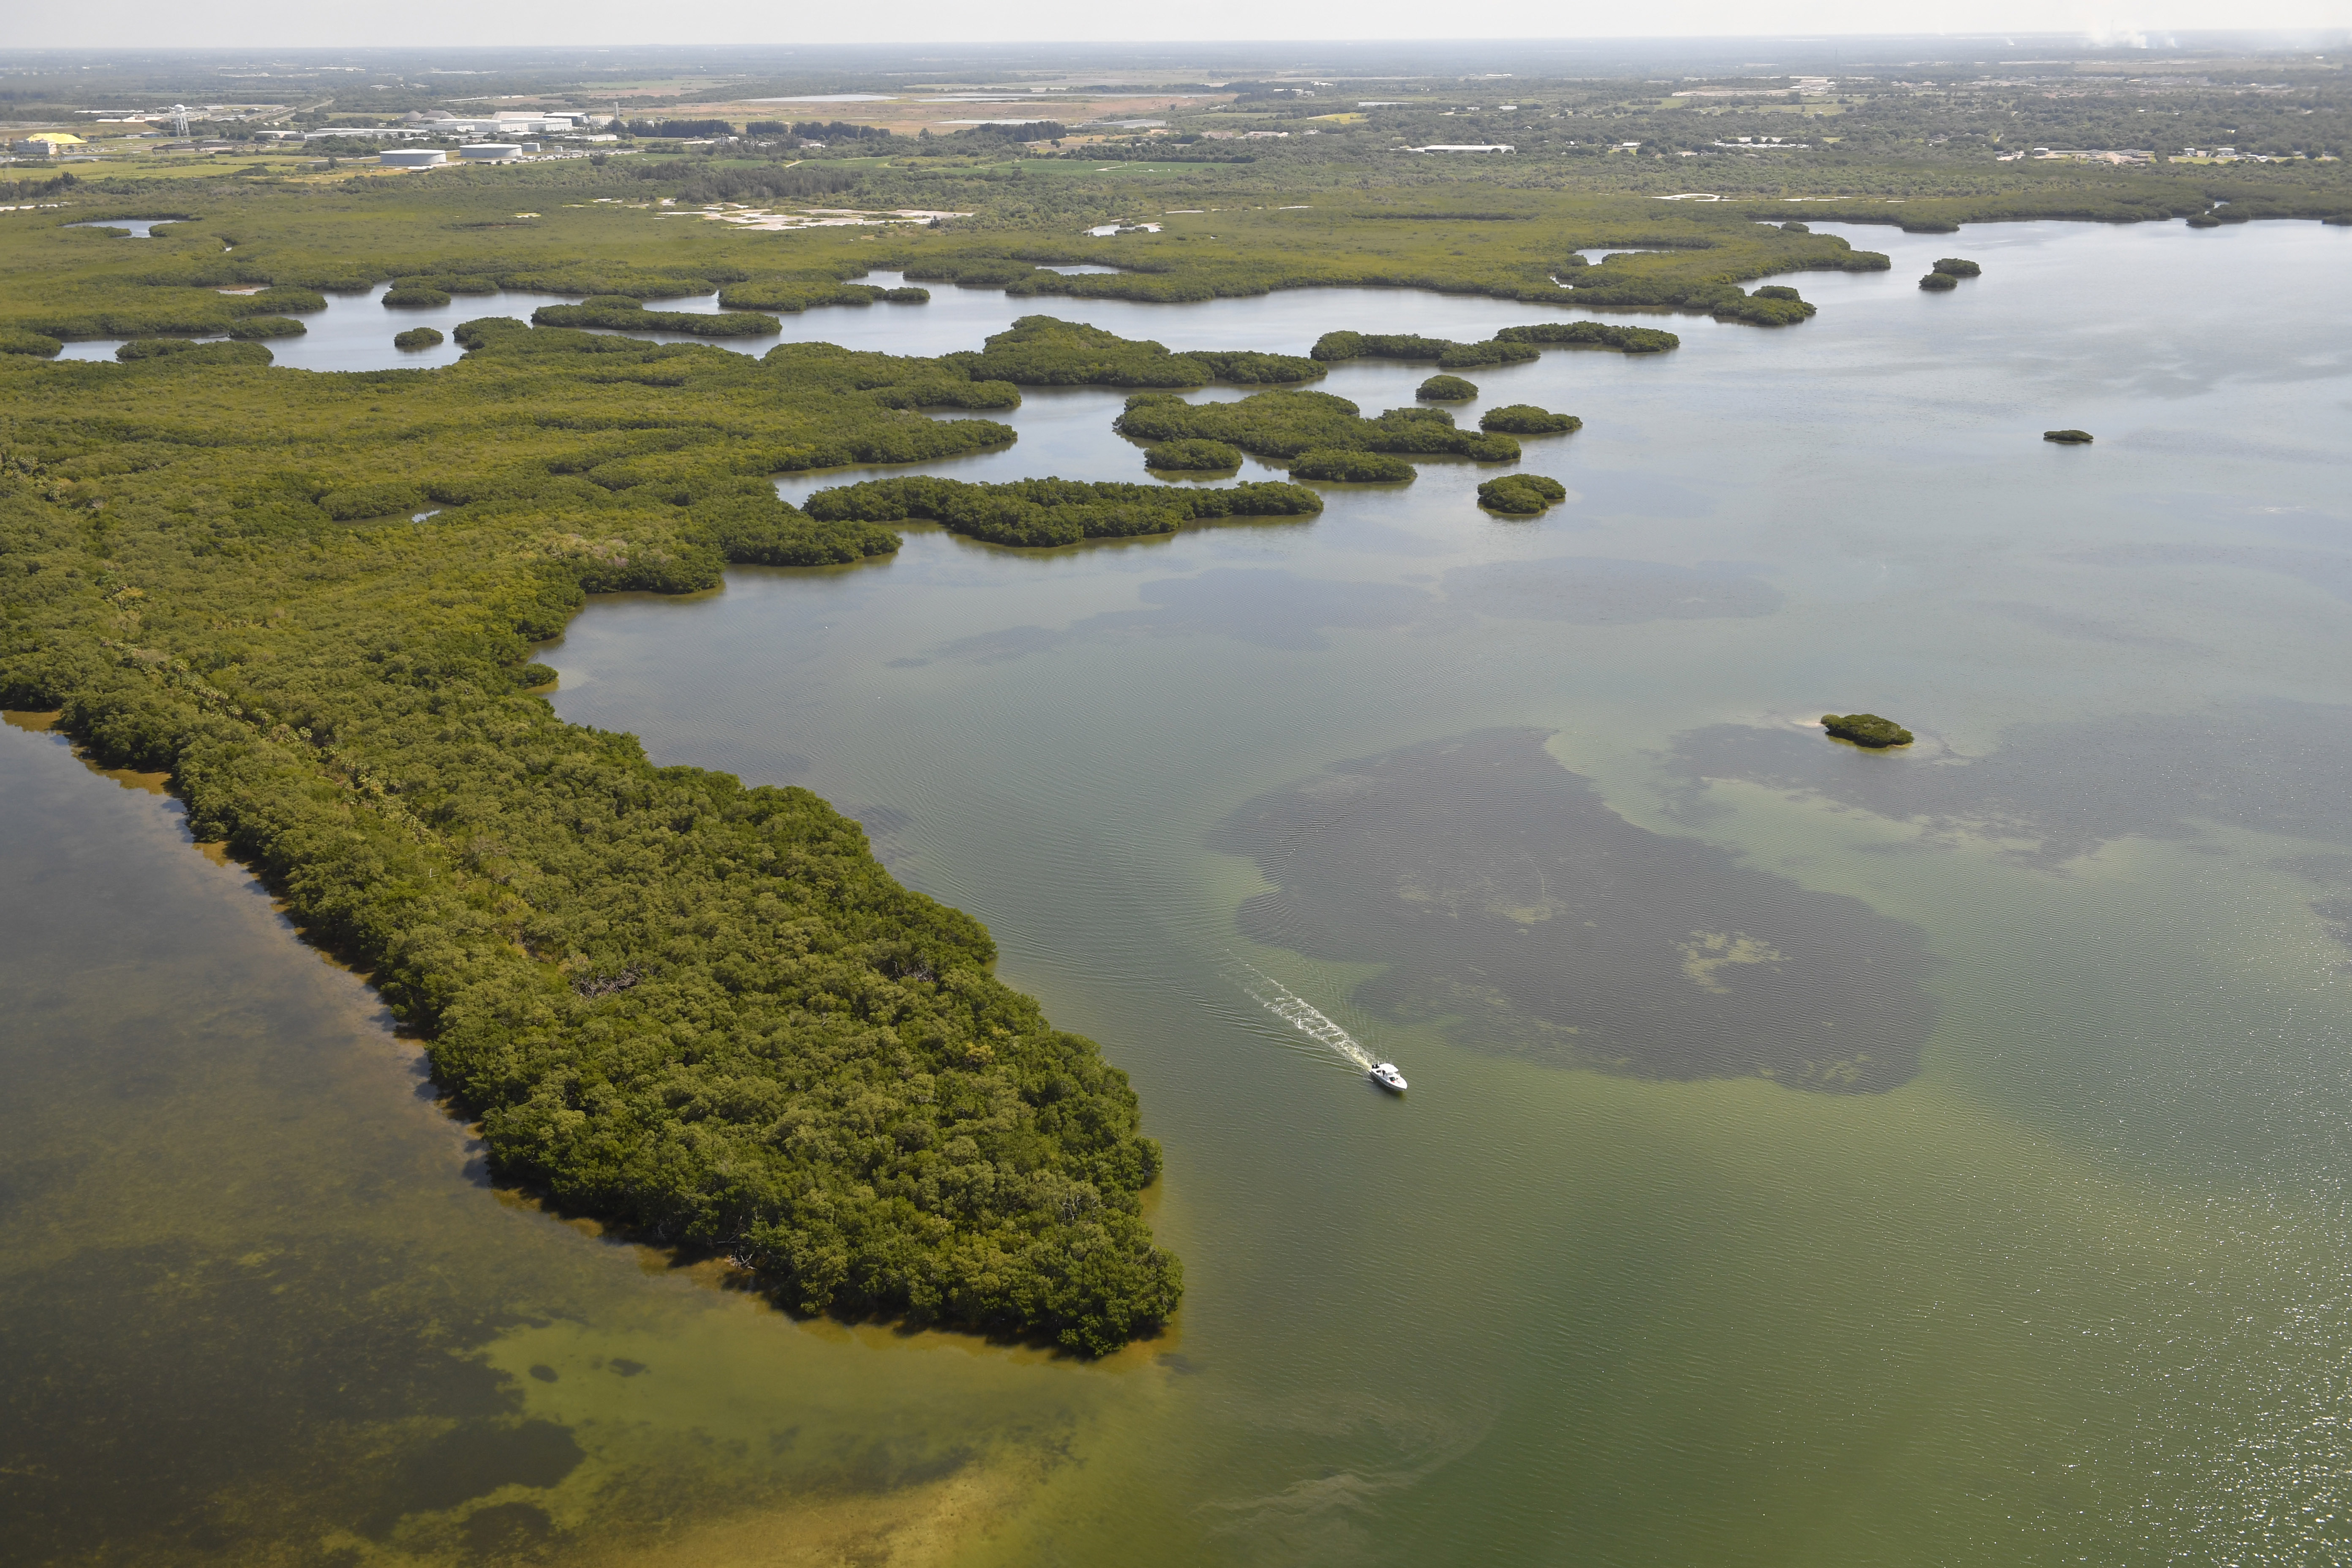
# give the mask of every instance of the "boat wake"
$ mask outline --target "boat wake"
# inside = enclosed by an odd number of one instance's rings
[[[1268,1011],[1355,1069],[1370,1072],[1378,1059],[1336,1021],[1272,977],[1245,963],[1241,966],[1247,975],[1241,983],[1244,991]]]

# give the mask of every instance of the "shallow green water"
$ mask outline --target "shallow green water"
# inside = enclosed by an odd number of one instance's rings
[[[492,1192],[359,983],[303,952],[246,879],[182,844],[168,802],[94,778],[47,737],[0,734],[7,910],[0,1257],[16,1557],[385,1562],[1954,1563],[2332,1560],[2344,1546],[2346,972],[2352,932],[2352,711],[2343,706],[2352,324],[2277,307],[2329,297],[2352,252],[2341,229],[2016,226],[1939,237],[1863,233],[1894,273],[1799,279],[1822,317],[1782,333],[1677,321],[1685,348],[1653,361],[1585,353],[1475,375],[1487,397],[1580,413],[1585,431],[1527,447],[1574,496],[1538,522],[1486,519],[1469,467],[1431,463],[1408,490],[1333,489],[1320,520],[1024,557],[919,531],[895,561],[832,574],[740,571],[712,596],[600,600],[551,651],[567,718],[638,731],[656,757],[808,784],[862,819],[899,876],[988,920],[1007,975],[1131,1072],[1169,1158],[1154,1223],[1188,1264],[1187,1303],[1168,1337],[1091,1367],[950,1337],[800,1322]],[[1326,293],[1196,307],[1064,310],[1170,343],[1299,349],[1333,326],[1481,336],[1527,308],[1402,294]],[[1034,394],[1015,448],[941,471],[1134,478],[1112,393]],[[908,352],[969,346],[1019,303],[944,289],[939,306],[877,319]],[[1261,1004],[1279,984],[1412,1077],[1399,1102]],[[1885,711],[1921,735],[1910,754],[1863,755],[1799,726],[1828,709]],[[1406,401],[1427,367],[1346,367],[1325,384],[1373,408]],[[1987,274],[1940,298],[1912,280],[1955,250]],[[2041,443],[2053,426],[2095,430],[2089,449]]]

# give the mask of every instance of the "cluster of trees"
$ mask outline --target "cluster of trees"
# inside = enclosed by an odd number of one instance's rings
[[[1789,325],[1811,317],[1815,310],[1788,286],[1765,286],[1750,293],[1730,279],[1686,277],[1682,269],[1648,268],[1619,263],[1646,261],[1648,258],[1611,257],[1602,266],[1563,268],[1559,279],[1578,304],[1613,308],[1660,308],[1706,312],[1719,320],[1767,326]],[[1859,271],[1885,270],[1892,264],[1882,253],[1848,251],[1809,258],[1796,263],[1799,269]]]
[[[723,310],[712,313],[647,310],[640,300],[627,296],[595,296],[577,305],[541,306],[533,311],[533,324],[556,327],[672,331],[704,337],[721,338],[771,336],[781,331],[781,322],[775,316],[749,310]]]
[[[1956,289],[1960,279],[1980,276],[1981,268],[1979,263],[1966,258],[1946,258],[1935,262],[1931,270],[1920,279],[1919,286],[1924,290],[1945,291]]]
[[[324,136],[303,142],[301,151],[315,157],[373,159],[383,149],[383,143],[372,138],[350,135],[346,136]]]
[[[488,293],[492,288],[587,296],[625,296],[641,300],[686,297],[708,293],[723,285],[742,281],[753,275],[749,269],[704,262],[691,268],[651,266],[602,259],[539,267],[478,270],[453,276],[447,291],[462,294]]]
[[[894,409],[946,408],[996,410],[1018,407],[1023,400],[1019,389],[1009,382],[970,378],[962,366],[934,359],[846,350],[827,342],[782,343],[769,351],[761,362],[794,377],[820,377],[874,397],[881,405]]]
[[[129,341],[117,348],[114,358],[121,363],[129,364],[170,358],[177,364],[239,365],[256,366],[272,363],[275,358],[267,347],[255,342],[202,342],[184,338],[161,337]]]
[[[1782,285],[1765,285],[1755,289],[1742,300],[1727,302],[1712,311],[1718,319],[1741,321],[1759,325],[1777,326],[1791,324],[1814,316],[1818,308],[1802,300],[1796,289]]]
[[[822,273],[769,274],[730,284],[719,291],[719,301],[723,309],[789,314],[825,306],[869,306],[887,298],[891,291],[875,286],[844,282]],[[928,300],[928,290],[913,290]]]
[[[999,380],[1021,385],[1102,385],[1133,387],[1195,387],[1220,381],[1248,384],[1286,384],[1319,379],[1328,372],[1312,359],[1252,351],[1193,350],[1173,354],[1158,342],[1124,339],[1106,331],[1043,315],[1020,317],[1010,329],[988,337],[982,351],[941,355],[942,362],[961,366],[974,380]]]
[[[329,301],[316,289],[291,285],[267,286],[253,293],[223,294],[218,284],[185,289],[139,289],[137,300],[127,308],[84,312],[34,306],[20,314],[15,330],[64,342],[118,336],[177,335],[289,336],[304,330],[289,317],[324,310]],[[247,324],[266,320],[274,324],[252,326]],[[267,282],[264,278],[242,282]]]
[[[1323,448],[1305,452],[1289,461],[1289,471],[1297,479],[1328,482],[1389,483],[1409,482],[1417,478],[1417,468],[1402,458],[1384,452],[1341,448]]]
[[[707,587],[730,560],[811,565],[890,552],[898,537],[874,521],[814,517],[776,499],[774,469],[932,458],[1009,442],[1004,426],[898,412],[887,394],[969,380],[940,363],[795,344],[762,359],[488,319],[459,330],[471,353],[454,367],[325,376],[269,368],[257,343],[145,349],[120,366],[0,356],[16,464],[0,480],[0,704],[64,710],[61,724],[110,763],[171,771],[194,827],[262,869],[307,932],[365,966],[399,1017],[425,1036],[437,1079],[479,1117],[495,1170],[653,1237],[731,1252],[785,1303],[1038,1333],[1098,1353],[1167,1318],[1181,1288],[1177,1261],[1153,1245],[1136,1197],[1160,1167],[1125,1077],[990,973],[994,950],[980,923],[892,881],[853,824],[810,794],[647,761],[633,738],[565,725],[530,690],[547,675],[528,658],[595,590]],[[1313,495],[1281,486],[1182,497],[1187,509],[1311,514]],[[1127,502],[1091,489],[1082,514]]]
[[[1444,368],[1467,368],[1523,363],[1540,357],[1540,350],[1531,344],[1497,339],[1471,344],[1412,334],[1368,334],[1349,331],[1337,331],[1322,334],[1309,353],[1318,362],[1338,363],[1360,358],[1379,358],[1408,361],[1433,360]]]
[[[1202,439],[1186,439],[1158,443],[1144,449],[1146,469],[1171,472],[1220,472],[1238,469],[1244,454],[1237,448],[1221,442]]]
[[[1417,400],[1438,402],[1457,402],[1474,400],[1479,394],[1477,386],[1466,379],[1448,374],[1437,374],[1425,379],[1415,391]]]
[[[761,274],[744,282],[730,284],[719,291],[719,302],[725,309],[793,313],[825,306],[868,306],[875,303],[923,304],[930,300],[929,289],[911,286],[887,288],[839,281],[825,274]]]
[[[1608,350],[1632,355],[1667,352],[1679,347],[1678,335],[1661,329],[1610,325],[1588,321],[1549,322],[1504,328],[1496,333],[1497,340],[1546,346]]]
[[[1465,368],[1524,363],[1538,358],[1544,346],[1605,349],[1630,354],[1666,352],[1679,346],[1677,335],[1655,329],[1614,326],[1586,321],[1539,323],[1502,329],[1489,341],[1468,343],[1413,334],[1368,334],[1340,330],[1324,334],[1309,352],[1318,362],[1339,363],[1359,358],[1436,361],[1442,367]],[[1476,387],[1463,378],[1440,374],[1424,383],[1421,396],[1440,402],[1475,397]],[[1433,395],[1426,389],[1440,386],[1469,389]]]
[[[1768,295],[1758,303],[1741,283],[1778,273],[1817,269],[1882,270],[1885,256],[1856,251],[1837,236],[1788,231],[1737,211],[1687,211],[1665,221],[1647,215],[1601,227],[1588,214],[1632,205],[1524,196],[1525,211],[1477,211],[1480,232],[1465,236],[1458,200],[1447,206],[1412,205],[1368,208],[1353,202],[1277,220],[1240,212],[1220,216],[1216,234],[1182,231],[1130,237],[1082,251],[972,237],[906,258],[928,278],[1007,288],[1009,294],[1176,303],[1327,285],[1420,288],[1590,309],[1709,311],[1729,320],[1775,324],[1802,316]],[[1570,246],[1641,244],[1654,253],[1612,257],[1599,268],[1586,265],[1561,240],[1560,228],[1571,227]],[[1035,261],[1114,259],[1117,272],[1066,274],[1040,269]],[[1204,181],[1187,198],[1205,205],[1217,200],[1217,187]],[[1854,204],[1883,222],[1895,208]],[[887,184],[871,182],[862,195],[878,202]],[[993,192],[969,197],[984,207],[998,199]],[[1024,195],[1047,182],[1024,181]],[[1618,346],[1592,338],[1585,346]]]
[[[1510,516],[1534,516],[1566,500],[1568,491],[1560,482],[1547,477],[1524,473],[1508,475],[1481,484],[1477,489],[1478,504],[1485,510]]]
[[[1291,460],[1314,453],[1346,452],[1461,456],[1486,462],[1513,462],[1521,456],[1517,443],[1507,435],[1461,432],[1444,409],[1422,407],[1391,408],[1374,419],[1362,418],[1358,405],[1331,394],[1311,391],[1268,391],[1233,402],[1189,403],[1169,393],[1145,393],[1130,396],[1115,427],[1131,438],[1154,443],[1197,438],[1216,441],[1264,458]]]
[[[854,171],[817,166],[701,164],[681,178],[677,171],[639,160],[624,164],[636,179],[668,184],[677,199],[694,204],[711,203],[813,202],[844,197],[861,184],[861,174]]]
[[[1053,548],[1092,539],[1173,533],[1188,523],[1235,518],[1309,517],[1321,511],[1321,499],[1299,486],[1276,482],[1250,482],[1213,489],[1180,489],[1111,481],[1091,482],[1047,479],[982,484],[926,477],[873,480],[815,492],[806,503],[807,514],[821,521],[855,520],[882,523],[920,518],[951,531],[1012,548]]]
[[[395,348],[404,351],[418,351],[437,346],[445,341],[444,334],[435,328],[420,327],[403,331],[394,335],[393,341]]]
[[[836,121],[802,121],[790,123],[789,133],[803,140],[831,142],[846,141],[889,140],[896,134],[886,128]],[[762,122],[761,129],[766,129],[775,122]]]
[[[1205,142],[1198,138],[1157,138],[1087,144],[1057,154],[1063,158],[1117,163],[1140,162],[1212,165],[1245,165],[1260,163],[1258,153],[1231,142]]]
[[[1053,121],[1036,121],[1016,123],[976,126],[953,133],[955,139],[1008,143],[1023,143],[1043,141],[1057,141],[1068,134],[1068,128],[1061,122]]]
[[[919,259],[908,264],[904,273],[910,280],[949,282],[973,288],[1004,287],[1026,280],[1041,269],[1036,263],[1024,259],[982,255]]]
[[[614,121],[607,127],[612,132],[635,137],[691,139],[733,136],[737,133],[733,123],[724,119],[657,120]]]
[[[45,179],[0,181],[0,200],[15,204],[71,192],[81,182],[70,171]]]
[[[231,323],[226,333],[232,340],[256,340],[283,338],[306,334],[307,329],[303,323],[289,317],[265,315],[254,315],[242,318]]]
[[[251,243],[223,250],[224,234],[192,231],[140,256],[138,266],[123,266],[120,249],[106,257],[118,266],[0,289],[0,331],[16,331],[67,341],[115,337],[229,334],[247,317],[303,315],[326,309],[325,290],[353,293],[389,279],[388,306],[440,306],[460,296],[488,296],[505,288],[550,293],[659,299],[698,294],[752,276],[748,268],[710,260],[692,269],[614,259],[554,259],[543,253],[466,255],[461,240],[449,244],[430,270],[416,268],[414,258],[378,254],[344,257],[319,246],[273,256]],[[40,241],[72,232],[74,246],[116,244],[100,231],[21,230],[9,237],[17,260],[29,251],[53,265],[76,259]],[[257,286],[256,293],[223,293],[221,289]],[[844,263],[840,270],[854,275],[863,265]]]
[[[47,334],[14,328],[0,328],[0,354],[18,354],[42,358],[53,358],[62,351],[63,341]]]
[[[1571,433],[1582,427],[1580,416],[1550,412],[1534,405],[1517,404],[1489,409],[1481,414],[1479,423],[1481,430],[1516,436],[1531,436]]]
[[[1844,715],[1824,714],[1821,721],[1832,736],[1871,750],[1914,744],[1915,737],[1911,731],[1892,721],[1869,712]]]
[[[345,211],[292,210],[289,193],[246,185],[230,196],[207,189],[208,221],[176,226],[163,242],[141,242],[134,274],[127,246],[86,230],[73,242],[41,243],[37,227],[0,239],[12,275],[73,260],[69,283],[35,289],[0,285],[0,323],[58,336],[103,335],[106,324],[193,335],[222,330],[221,285],[269,280],[344,289],[394,277],[454,294],[467,285],[656,299],[786,272],[827,290],[875,266],[903,265],[917,286],[929,279],[1002,287],[1013,295],[1175,302],[1329,284],[1420,287],[1614,309],[1617,286],[1635,283],[1624,308],[1655,309],[1696,289],[1720,302],[1747,300],[1735,279],[1853,261],[1855,253],[1835,236],[1789,233],[1733,213],[1655,212],[1655,204],[1599,204],[1496,190],[1493,217],[1467,236],[1453,218],[1464,201],[1404,195],[1381,206],[1352,190],[1339,206],[1221,216],[1214,229],[1179,222],[1164,233],[1085,243],[1076,231],[1118,193],[1101,182],[1041,176],[1017,160],[964,166],[900,160],[845,169],[821,157],[793,169],[775,162],[620,160],[603,171],[586,161],[451,173],[446,183],[366,181]],[[792,258],[751,254],[746,237],[716,227],[656,250],[605,221],[586,195],[646,194],[650,186],[690,199],[846,199],[861,205],[975,210],[943,231],[890,228],[861,245],[862,235],[826,230],[790,237]],[[1612,288],[1564,290],[1552,280],[1565,245],[1671,241],[1668,250],[1571,271],[1604,275]],[[1268,175],[1175,175],[1164,196],[1172,205],[1216,205],[1220,181]],[[367,224],[396,216],[433,245],[386,244]],[[1037,263],[1111,258],[1119,271],[1066,275]],[[1045,226],[1015,241],[974,231],[982,225]],[[431,216],[449,205],[478,209],[474,221],[452,225]],[[510,216],[526,200],[546,215],[524,229]],[[243,228],[242,244],[223,252],[214,238]],[[1277,362],[1269,384],[1288,384]],[[1751,316],[1780,308],[1743,304]],[[1388,221],[1358,222],[1367,208]]]

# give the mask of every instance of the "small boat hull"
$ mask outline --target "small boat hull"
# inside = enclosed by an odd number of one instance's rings
[[[1407,1081],[1392,1064],[1381,1063],[1370,1069],[1369,1076],[1375,1084],[1392,1093],[1402,1095],[1407,1090]]]

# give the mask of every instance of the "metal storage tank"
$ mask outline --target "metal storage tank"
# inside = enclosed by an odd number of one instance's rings
[[[379,153],[380,165],[414,168],[434,166],[446,163],[446,153],[437,149],[384,150]]]
[[[519,144],[509,143],[482,142],[465,145],[458,150],[461,160],[488,162],[508,161],[520,158],[522,150]]]

